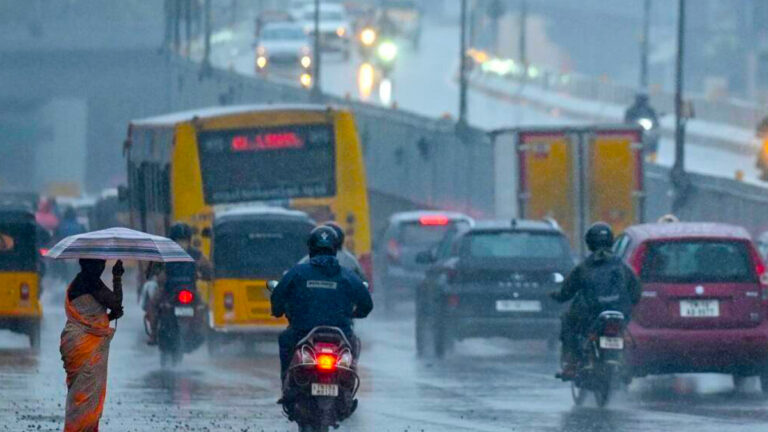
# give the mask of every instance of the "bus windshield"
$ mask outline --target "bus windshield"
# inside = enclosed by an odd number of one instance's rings
[[[208,204],[274,199],[331,197],[336,193],[335,170],[335,148],[332,126],[325,124],[316,124],[201,132],[198,137],[201,168],[205,199]]]

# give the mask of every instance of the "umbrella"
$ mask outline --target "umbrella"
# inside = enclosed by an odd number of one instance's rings
[[[195,261],[178,244],[167,238],[125,228],[110,228],[108,229],[70,236],[63,239],[45,254],[46,257],[58,259],[77,259],[82,258],[93,259],[116,260],[120,259],[129,260],[167,262],[190,262]]]

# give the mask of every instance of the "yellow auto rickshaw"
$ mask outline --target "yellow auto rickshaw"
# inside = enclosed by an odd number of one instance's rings
[[[41,264],[37,225],[33,214],[26,210],[15,208],[0,208],[0,329],[6,329],[29,336],[31,347],[36,350],[40,348],[40,327],[42,315],[42,309],[39,299],[41,288],[40,282]]]
[[[259,340],[274,340],[276,334],[286,327],[287,321],[283,318],[278,319],[271,316],[270,294],[266,287],[266,281],[279,278],[307,254],[306,239],[316,223],[304,212],[272,207],[247,207],[217,212],[214,216],[211,238],[211,252],[214,276],[208,299],[210,309],[208,343],[209,352],[215,353],[222,342],[237,338],[249,344]]]

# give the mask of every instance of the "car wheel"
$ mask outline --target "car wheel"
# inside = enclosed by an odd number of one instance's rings
[[[438,312],[438,316],[435,317],[433,327],[433,331],[435,356],[438,358],[443,358],[445,354],[451,350],[453,341],[448,329],[447,328],[447,324],[443,318],[442,312]]]

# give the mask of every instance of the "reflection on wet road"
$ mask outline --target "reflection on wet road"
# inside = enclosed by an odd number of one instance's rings
[[[499,339],[461,342],[445,360],[417,360],[413,343],[413,322],[410,310],[403,309],[398,320],[375,315],[357,326],[363,340],[361,404],[357,413],[340,427],[341,431],[510,431],[616,432],[631,431],[761,431],[768,425],[768,402],[758,392],[755,383],[736,393],[728,377],[716,376],[662,377],[635,381],[629,392],[618,395],[608,408],[573,408],[568,387],[552,378],[558,360],[539,342],[511,342]],[[238,343],[227,347],[224,353],[211,359],[204,348],[185,358],[182,366],[172,370],[161,370],[157,351],[145,345],[138,307],[129,303],[112,344],[108,393],[102,428],[109,431],[288,431],[296,428],[283,417],[275,402],[278,396],[276,343],[259,344],[246,352]],[[65,394],[64,375],[58,350],[59,334],[64,322],[63,307],[49,299],[46,303],[42,352],[36,355],[27,349],[25,337],[5,332],[0,333],[0,420],[0,431],[61,431]]]

